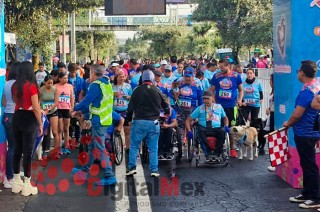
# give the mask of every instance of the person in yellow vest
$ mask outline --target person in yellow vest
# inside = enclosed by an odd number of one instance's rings
[[[81,102],[74,107],[74,111],[81,111],[84,115],[89,111],[90,116],[92,133],[92,142],[88,146],[89,162],[85,165],[80,168],[73,168],[72,173],[75,174],[79,174],[79,176],[86,176],[95,159],[99,159],[101,163],[101,167],[104,168],[104,178],[96,182],[96,185],[105,186],[115,185],[117,181],[113,171],[109,156],[106,150],[105,145],[105,136],[108,128],[112,123],[113,94],[112,86],[108,78],[103,76],[103,71],[100,65],[95,64],[90,67],[90,79],[91,83],[87,94]]]

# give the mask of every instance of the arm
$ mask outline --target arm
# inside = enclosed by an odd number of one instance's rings
[[[5,107],[6,107],[6,98],[4,92],[2,95],[2,106]]]
[[[167,124],[163,124],[165,128],[173,128],[177,126],[178,124],[176,119],[172,119],[172,121],[171,119],[172,123],[168,125]]]
[[[41,111],[39,101],[38,94],[35,94],[31,96],[32,108],[33,106],[34,113],[39,126],[39,135],[42,135],[43,131],[42,126],[42,122]]]
[[[74,107],[74,111],[76,111],[83,110],[83,109],[88,107],[92,102],[99,94],[98,89],[100,89],[99,85],[94,83],[90,86],[88,93],[87,94],[81,102]]]
[[[225,126],[229,126],[229,121],[226,115],[223,119],[224,125]]]
[[[136,98],[136,96],[135,98],[137,92],[134,92],[138,90],[135,90],[133,93],[129,102],[128,109],[127,107],[126,120],[127,118],[128,122],[132,122],[132,118],[135,107],[134,109],[135,102],[134,104]]]
[[[242,84],[239,84],[238,86],[238,90],[239,94],[237,102],[239,106],[240,105],[242,104],[242,100],[244,95],[243,87]]]
[[[70,104],[72,111],[74,107],[74,101],[75,101],[73,88],[71,85],[70,94]]]
[[[57,89],[55,89],[54,104],[55,105],[51,105],[53,106],[48,110],[50,111],[57,107],[58,105],[59,99],[59,95],[57,91]]]
[[[213,85],[209,88],[211,90],[214,95],[213,96],[213,103],[215,103],[216,102],[215,97],[215,93],[216,87],[217,86]]]
[[[187,132],[191,131],[191,121],[193,120],[192,117],[189,116],[186,121],[185,124]]]
[[[288,121],[286,121],[283,125],[283,127],[290,127],[295,123],[298,121],[299,121],[306,109],[307,108],[302,107],[298,105],[295,109]]]

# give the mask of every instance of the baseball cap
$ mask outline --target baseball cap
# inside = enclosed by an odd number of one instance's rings
[[[154,80],[154,76],[153,72],[149,70],[145,70],[142,75],[142,81],[144,82],[145,81],[149,81],[153,82]]]
[[[160,64],[158,63],[152,65],[156,68],[159,68],[160,66]]]
[[[213,97],[213,93],[212,92],[207,90],[208,91],[204,91],[203,96],[203,98],[208,98]]]
[[[118,66],[120,65],[117,63],[111,63],[111,66],[113,66],[111,67]]]
[[[172,71],[172,69],[171,64],[170,66],[169,64],[165,66],[165,70],[169,70]]]
[[[153,75],[162,76],[162,72],[158,70],[156,70],[153,72],[155,74]]]
[[[194,70],[192,67],[187,67],[184,72],[184,76],[191,77],[193,76]]]
[[[162,65],[167,65],[169,63],[165,60],[163,60],[159,63]]]

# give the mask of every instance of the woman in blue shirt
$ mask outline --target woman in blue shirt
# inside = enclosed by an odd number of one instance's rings
[[[132,93],[132,89],[130,84],[126,83],[125,84],[126,76],[125,74],[121,69],[116,76],[115,76],[113,88],[114,94],[114,103],[113,107],[114,111],[118,113],[124,118],[126,117],[126,113],[128,106]],[[126,148],[129,148],[130,144],[130,127],[129,125],[126,121],[124,124],[125,142],[126,140]]]
[[[248,69],[246,73],[247,75],[247,79],[243,82],[244,98],[243,96],[242,107],[242,115],[244,119],[242,122],[245,120],[246,122],[248,119],[248,117],[251,112],[251,121],[254,120],[258,119],[258,117],[260,110],[261,105],[263,98],[262,86],[260,82],[255,77],[254,70],[252,69]],[[241,123],[244,124],[246,123]]]

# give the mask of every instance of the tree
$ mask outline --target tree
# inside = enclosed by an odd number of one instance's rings
[[[238,60],[238,53],[241,47],[252,47],[261,45],[270,46],[272,45],[272,0],[214,0],[216,1],[208,0],[197,0],[198,6],[193,15],[193,19],[197,21],[212,21],[215,23],[222,40],[222,45],[233,48],[235,59]]]
[[[16,34],[18,39],[22,42],[23,46],[28,46],[32,49],[33,55],[33,62],[36,69],[39,57],[39,52],[49,54],[51,54],[49,50],[54,40],[56,40],[59,34],[59,29],[54,29],[51,19],[60,16],[66,16],[67,13],[78,10],[82,8],[89,8],[103,5],[103,0],[70,0],[66,1],[54,0],[5,0],[5,24],[7,32],[11,32]]]

